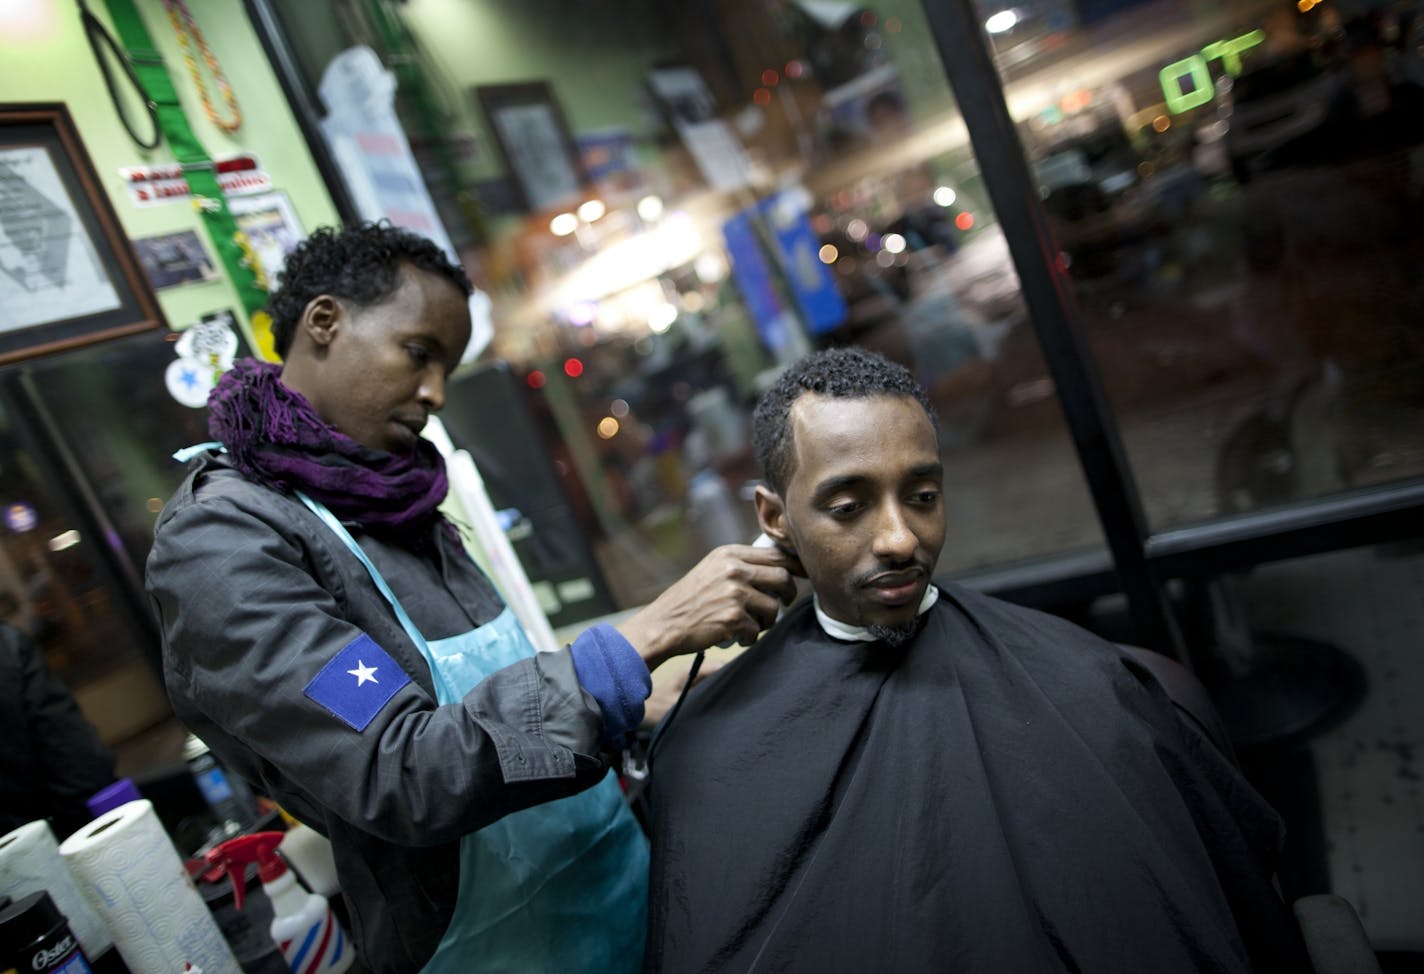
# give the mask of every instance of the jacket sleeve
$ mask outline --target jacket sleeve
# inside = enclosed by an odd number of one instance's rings
[[[348,592],[320,585],[305,559],[331,558],[277,525],[278,519],[221,495],[178,506],[161,521],[147,567],[147,585],[162,627],[166,683],[177,714],[227,762],[298,807],[316,807],[384,840],[407,845],[448,843],[519,808],[577,792],[596,783],[607,770],[597,748],[602,725],[596,703],[579,688],[568,649],[521,661],[486,678],[460,702],[440,707],[418,679],[406,680],[359,730],[308,695],[313,679],[349,645],[366,635],[393,658],[393,641],[406,638],[391,632],[363,632],[343,611]],[[321,577],[340,579],[340,571],[322,570]]]

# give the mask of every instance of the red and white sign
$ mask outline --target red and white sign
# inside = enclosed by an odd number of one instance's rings
[[[120,173],[127,183],[133,202],[142,206],[188,199],[191,193],[183,175],[183,165],[179,163],[122,167]],[[215,161],[213,165],[219,186],[226,196],[239,196],[267,192],[273,188],[270,175],[260,168],[255,156],[244,154]]]

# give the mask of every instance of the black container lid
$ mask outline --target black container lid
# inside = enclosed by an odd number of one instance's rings
[[[48,934],[61,924],[65,923],[66,919],[56,906],[47,891],[42,890],[21,897],[0,911],[0,949],[8,953],[22,950]]]

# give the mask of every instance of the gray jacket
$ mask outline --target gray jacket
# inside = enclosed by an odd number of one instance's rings
[[[459,884],[459,838],[517,809],[583,790],[601,780],[609,765],[597,746],[602,725],[598,704],[578,683],[568,648],[524,661],[488,677],[458,705],[438,706],[428,666],[353,553],[300,500],[249,482],[220,455],[202,454],[160,516],[147,568],[147,587],[162,627],[165,682],[176,714],[224,763],[332,841],[339,877],[363,962],[375,972],[417,971],[431,956],[452,916]],[[426,639],[445,638],[487,623],[504,608],[496,591],[463,551],[437,529],[434,548],[421,555],[348,527]],[[411,677],[361,733],[306,695],[305,689],[324,666],[364,632]]]

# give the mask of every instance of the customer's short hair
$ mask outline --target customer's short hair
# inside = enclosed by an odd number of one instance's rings
[[[365,223],[344,229],[327,227],[316,230],[287,256],[277,289],[270,295],[267,306],[277,353],[285,358],[291,346],[299,320],[312,299],[326,293],[367,307],[387,298],[400,287],[399,269],[402,263],[446,277],[468,297],[473,288],[463,268],[452,262],[438,245],[424,237],[382,221],[377,223]]]
[[[911,397],[921,405],[933,425],[936,417],[926,394],[907,369],[876,354],[857,347],[838,347],[814,353],[787,367],[759,399],[753,421],[755,449],[765,478],[773,489],[782,494],[794,471],[790,411],[797,399],[806,392],[837,398],[854,399],[880,396]]]

